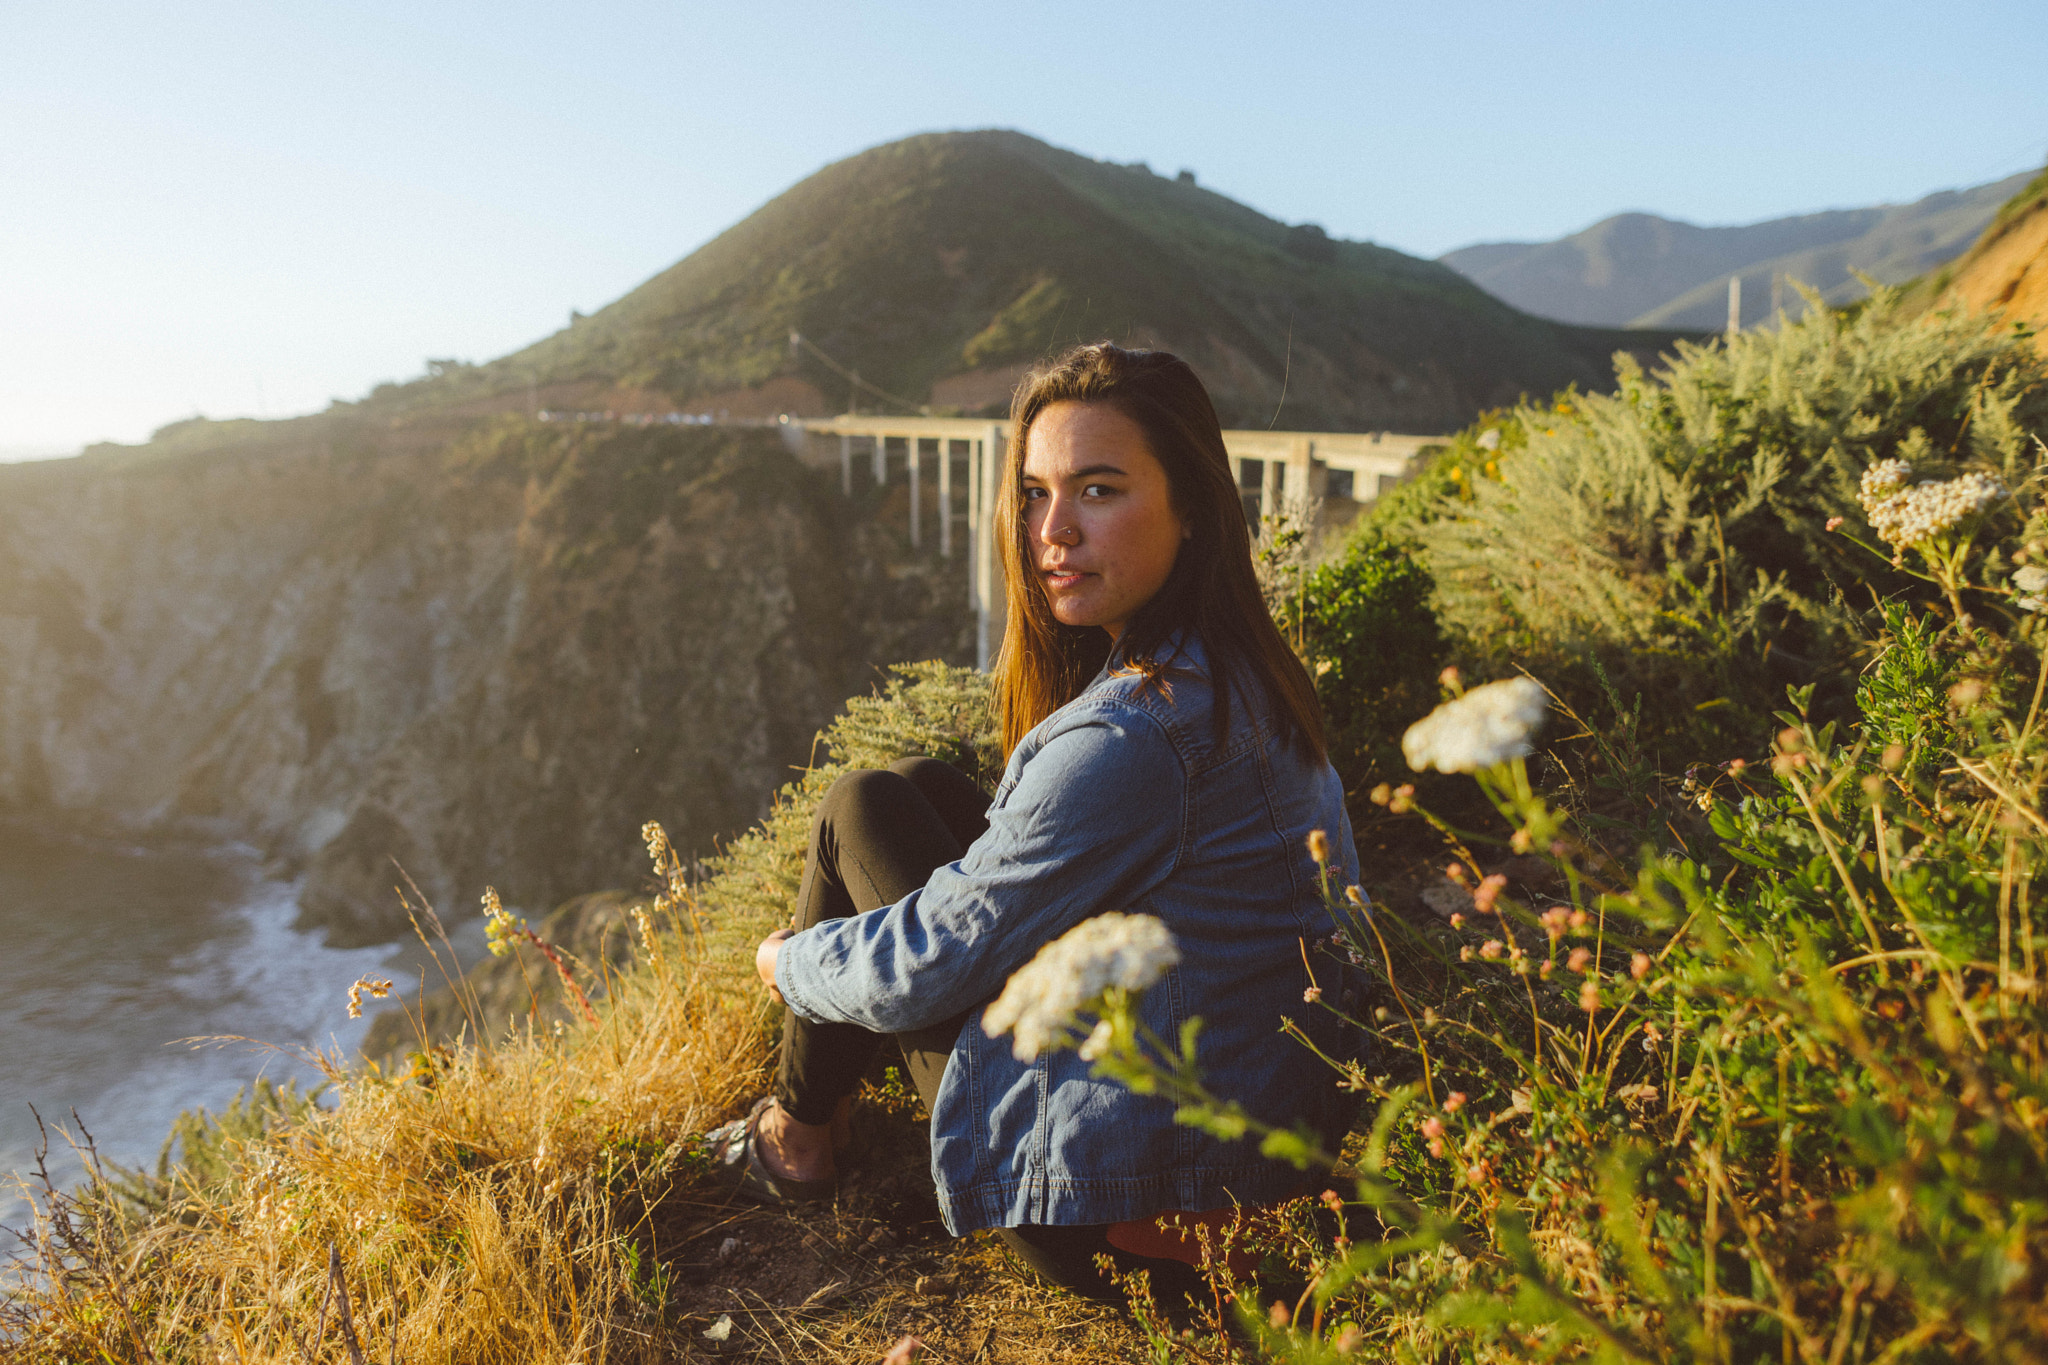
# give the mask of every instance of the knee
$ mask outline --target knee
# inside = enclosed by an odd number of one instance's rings
[[[903,778],[921,789],[933,781],[943,780],[943,774],[953,774],[954,770],[949,765],[938,759],[922,755],[912,755],[897,759],[886,771]]]
[[[856,769],[843,774],[832,783],[819,807],[819,821],[842,825],[848,822],[860,822],[875,814],[900,807],[907,796],[915,792],[906,776],[892,770]]]

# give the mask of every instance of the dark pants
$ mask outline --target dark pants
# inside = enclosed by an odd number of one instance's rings
[[[934,871],[955,859],[987,828],[985,814],[991,799],[958,769],[930,757],[902,758],[888,770],[855,770],[838,779],[824,797],[815,820],[797,901],[795,923],[798,930],[892,904],[925,885]],[[787,1013],[775,1093],[780,1107],[791,1117],[811,1125],[827,1124],[838,1101],[854,1090],[884,1039],[855,1025],[811,1022]],[[911,1080],[930,1108],[964,1015],[898,1037]]]
[[[957,859],[986,828],[989,799],[964,773],[934,758],[901,759],[887,770],[856,770],[836,780],[821,803],[811,836],[794,918],[799,929],[893,904],[926,884],[934,870]],[[839,1101],[853,1092],[884,1039],[857,1026],[809,1021],[787,1013],[775,1093],[782,1111],[804,1124],[826,1125]],[[1108,1244],[1105,1225],[1050,1227],[1026,1225],[996,1232],[1012,1253],[1043,1278],[1083,1293],[1112,1298],[1115,1293],[1094,1265],[1095,1256],[1108,1255],[1120,1271],[1147,1270],[1162,1301],[1205,1292],[1197,1272],[1179,1261],[1137,1256]],[[909,1076],[928,1109],[935,1109],[939,1084],[965,1015],[897,1036]]]

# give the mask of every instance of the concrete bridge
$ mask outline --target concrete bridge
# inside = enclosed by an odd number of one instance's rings
[[[990,531],[1008,426],[1007,420],[844,416],[830,419],[782,419],[786,440],[809,465],[838,468],[843,491],[850,497],[857,486],[887,487],[900,481],[908,486],[908,537],[915,548],[934,538],[940,555],[966,559],[970,598],[977,620],[977,664],[986,669],[1001,642],[1005,612],[1000,555]],[[1265,512],[1291,501],[1348,499],[1367,504],[1404,478],[1417,451],[1446,438],[1388,433],[1328,433],[1258,430],[1224,430],[1225,446],[1236,469],[1247,518],[1255,528]]]

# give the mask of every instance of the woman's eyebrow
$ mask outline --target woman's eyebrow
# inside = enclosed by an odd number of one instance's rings
[[[1060,479],[1080,479],[1102,475],[1129,476],[1124,468],[1110,464],[1100,463],[1056,476]],[[1047,477],[1025,472],[1020,475],[1024,482],[1040,484],[1047,482]]]

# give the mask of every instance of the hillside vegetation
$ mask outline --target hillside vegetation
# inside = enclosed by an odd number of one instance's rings
[[[1381,1050],[1330,1078],[1367,1096],[1367,1121],[1340,1153],[1311,1153],[1302,1134],[1266,1133],[1270,1151],[1346,1162],[1324,1193],[1245,1233],[1263,1259],[1253,1279],[1218,1265],[1208,1313],[1170,1322],[1135,1291],[1129,1320],[1015,1282],[981,1239],[946,1246],[931,1227],[914,1109],[896,1077],[873,1078],[859,1168],[828,1219],[744,1212],[710,1186],[693,1139],[761,1084],[773,1020],[747,964],[751,943],[787,916],[812,809],[840,767],[933,752],[988,780],[993,762],[985,678],[935,663],[904,668],[822,735],[822,764],[783,789],[767,819],[693,879],[650,827],[656,877],[618,904],[631,941],[562,967],[592,1000],[431,1042],[394,1068],[343,1066],[321,1103],[265,1090],[227,1115],[184,1123],[159,1173],[113,1172],[77,1194],[47,1191],[0,1339],[25,1360],[340,1359],[349,1340],[403,1360],[874,1360],[903,1331],[924,1335],[943,1360],[1212,1360],[1761,1361],[1865,1365],[2048,1360],[2048,935],[2039,912],[2048,883],[2048,362],[1998,317],[1917,311],[1887,292],[1865,307],[1686,351],[1654,373],[1624,367],[1613,398],[1568,394],[1485,416],[1321,563],[1276,579],[1275,605],[1318,676],[1360,804],[1367,886],[1328,889],[1334,925],[1380,992],[1362,1019]],[[1186,1121],[1233,1132],[1259,1126],[1203,1090],[1199,1037],[1163,1052],[1112,1026],[1098,1064],[1177,1098]],[[1395,746],[1424,773],[1372,768]],[[1127,1024],[1127,996],[1090,1007]]]
[[[1315,225],[1286,225],[1196,184],[1068,153],[1013,131],[927,134],[872,149],[821,170],[627,296],[525,351],[386,394],[385,402],[515,401],[580,384],[662,394],[681,406],[753,411],[766,401],[813,415],[842,410],[855,398],[849,381],[789,339],[794,330],[876,387],[915,404],[970,411],[1000,411],[1021,368],[1060,344],[1101,337],[1167,348],[1187,357],[1209,381],[1226,425],[1437,431],[1461,424],[1479,407],[1574,383],[1597,387],[1618,347],[1654,355],[1672,336],[1564,327],[1517,313],[1442,266],[1369,244],[1331,238]],[[863,391],[860,403],[888,410],[890,401]]]

